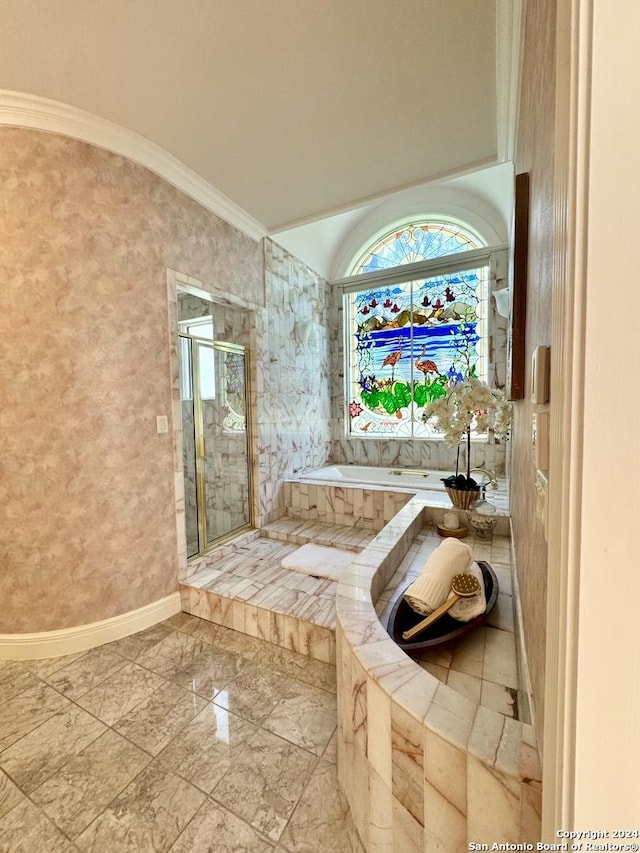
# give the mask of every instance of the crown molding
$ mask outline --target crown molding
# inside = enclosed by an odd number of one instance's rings
[[[166,150],[139,134],[110,121],[70,105],[31,94],[0,89],[0,125],[27,128],[63,135],[107,150],[133,161],[153,172],[200,204],[205,208],[255,240],[267,237],[268,230],[258,221]]]
[[[521,74],[526,0],[498,0],[496,7],[496,84],[497,106],[497,142],[498,158],[500,162],[515,161],[515,150],[519,112]]]

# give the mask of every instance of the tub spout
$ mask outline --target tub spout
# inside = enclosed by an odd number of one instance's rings
[[[498,487],[497,479],[495,471],[491,471],[483,468],[475,468],[471,470],[471,476],[475,472],[482,473],[487,478],[485,482],[481,484],[482,489],[487,487],[485,486],[489,486],[495,491]]]

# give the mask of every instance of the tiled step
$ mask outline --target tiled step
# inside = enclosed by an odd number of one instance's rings
[[[261,538],[251,540],[220,558],[203,561],[201,568],[181,584],[182,608],[185,612],[327,663],[335,663],[335,597],[338,583],[285,569],[281,565],[282,558],[296,550],[297,544]]]
[[[278,540],[300,545],[310,542],[320,545],[337,547],[347,550],[358,552],[364,549],[376,535],[377,531],[354,526],[330,524],[293,517],[284,517],[265,525],[261,529],[261,535],[270,539]]]

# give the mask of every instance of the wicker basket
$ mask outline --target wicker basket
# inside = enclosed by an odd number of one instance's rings
[[[454,507],[467,510],[471,504],[480,498],[480,490],[461,490],[445,486],[447,493]]]

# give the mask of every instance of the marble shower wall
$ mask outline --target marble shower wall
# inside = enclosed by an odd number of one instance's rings
[[[117,616],[177,591],[177,545],[172,434],[156,434],[156,416],[173,411],[167,309],[167,267],[196,278],[216,297],[230,294],[250,305],[264,307],[263,246],[235,229],[146,169],[119,156],[63,136],[16,128],[1,128],[0,133],[0,171],[3,199],[0,221],[0,442],[0,501],[4,517],[0,529],[0,551],[2,555],[0,633],[35,632],[62,629]]]
[[[455,470],[456,451],[446,446],[443,441],[396,439],[353,438],[347,435],[344,390],[345,361],[343,329],[343,293],[337,288],[333,288],[331,300],[331,400],[332,428],[331,461],[337,464],[349,464],[397,467],[413,467],[440,470],[448,472]],[[494,300],[490,299],[489,375],[491,384],[501,389],[506,383],[507,339],[507,320],[496,313]],[[495,471],[501,477],[507,472],[507,444],[474,441],[472,448],[472,467],[484,467]],[[496,267],[496,280],[491,283],[492,291],[506,286],[507,268],[507,252],[501,252]]]
[[[267,310],[258,319],[257,379],[255,393],[259,487],[259,519],[263,524],[284,514],[283,480],[303,471],[311,470],[326,464],[329,456],[331,433],[329,382],[329,319],[330,292],[327,282],[271,240],[265,240],[265,289]],[[310,324],[308,339],[296,340],[296,324]]]

